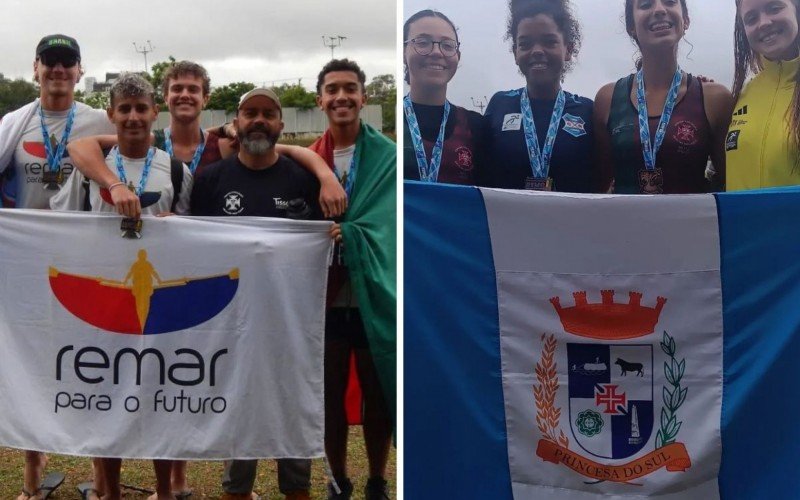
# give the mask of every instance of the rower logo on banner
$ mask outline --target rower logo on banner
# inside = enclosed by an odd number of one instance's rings
[[[587,484],[608,481],[639,486],[644,477],[663,468],[670,472],[686,471],[692,464],[685,446],[677,440],[684,416],[680,410],[689,392],[685,382],[686,365],[673,338],[666,331],[657,341],[652,338],[666,299],[658,296],[653,307],[642,305],[642,293],[630,292],[628,303],[615,302],[613,290],[602,290],[600,303],[589,303],[585,290],[573,293],[574,305],[563,307],[559,297],[549,299],[564,330],[574,341],[558,343],[555,335],[542,334],[542,353],[536,365],[533,389],[536,408],[536,423],[542,436],[537,445],[536,454],[540,459],[569,469],[582,476]],[[569,430],[560,426],[562,409],[557,406],[559,386],[565,382],[568,395]],[[664,371],[665,386],[656,388],[654,373],[658,369]],[[558,367],[558,360],[566,353],[566,367]],[[623,340],[632,340],[636,343],[619,343]]]
[[[168,333],[187,329],[208,321],[223,311],[233,299],[238,288],[239,272],[237,267],[219,275],[200,277],[183,277],[175,279],[162,279],[148,258],[147,250],[141,249],[121,281],[106,277],[77,275],[54,267],[49,267],[49,279],[51,290],[63,307],[73,315],[93,326],[109,332],[138,335],[148,335]]]

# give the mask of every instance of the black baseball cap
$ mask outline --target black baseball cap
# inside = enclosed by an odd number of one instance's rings
[[[43,37],[37,46],[36,51],[36,58],[46,51],[53,49],[59,49],[71,52],[80,60],[81,58],[80,49],[78,43],[74,38],[60,34],[54,34]]]

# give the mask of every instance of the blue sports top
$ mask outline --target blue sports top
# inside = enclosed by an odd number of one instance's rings
[[[491,99],[484,116],[484,132],[487,152],[485,173],[486,185],[500,188],[521,189],[525,188],[525,181],[532,173],[523,129],[520,102],[521,89],[497,92]],[[594,142],[592,118],[594,101],[565,91],[566,101],[563,117],[560,122],[550,163],[549,175],[553,180],[553,191],[589,193],[593,188],[593,158]],[[551,117],[555,106],[555,100],[531,99],[531,107],[539,144],[544,144]]]

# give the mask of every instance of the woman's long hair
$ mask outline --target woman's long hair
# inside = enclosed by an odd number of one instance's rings
[[[760,57],[753,50],[747,38],[740,12],[741,0],[736,0],[736,16],[734,36],[735,48],[735,67],[734,82],[732,91],[734,99],[738,100],[743,89],[745,81],[749,73],[756,74],[763,70],[763,65]],[[788,141],[795,146],[796,151],[800,152],[800,70],[795,75],[795,83],[792,101],[785,115],[788,121]],[[792,0],[795,6],[796,15],[800,24],[800,0]],[[800,154],[797,154],[794,160],[793,171],[800,169]],[[800,34],[795,41],[796,46],[800,47]]]

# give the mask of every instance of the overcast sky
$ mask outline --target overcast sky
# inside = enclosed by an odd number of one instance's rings
[[[141,0],[137,1],[71,0],[3,0],[3,13],[0,17],[0,72],[7,78],[31,78],[36,44],[45,34],[62,33],[75,37],[80,44],[86,74],[103,82],[105,72],[144,69],[144,56],[135,51],[134,42],[143,47],[149,39],[156,50],[147,56],[149,66],[170,56],[200,62],[209,71],[213,87],[237,81],[271,84],[302,77],[305,86],[313,89],[319,69],[330,59],[331,51],[323,45],[322,35],[339,35],[347,37],[335,51],[336,58],[347,57],[356,60],[365,71],[369,80],[376,75],[395,72],[396,0],[291,0],[278,2],[273,0]]]
[[[405,0],[403,22],[412,14],[422,9],[433,8],[446,14],[457,26],[461,43],[462,57],[458,71],[448,88],[448,99],[457,104],[473,110],[471,97],[481,101],[484,96],[490,98],[495,91],[523,87],[524,79],[518,71],[505,36],[508,9],[506,0]],[[613,81],[633,71],[635,48],[624,30],[624,0],[572,0],[575,12],[583,30],[583,44],[572,72],[567,75],[564,86],[567,90],[593,99],[598,89],[605,83]],[[735,10],[733,0],[689,0],[688,4],[691,23],[680,53],[679,64],[687,71],[708,76],[729,87],[733,78],[733,30]]]

